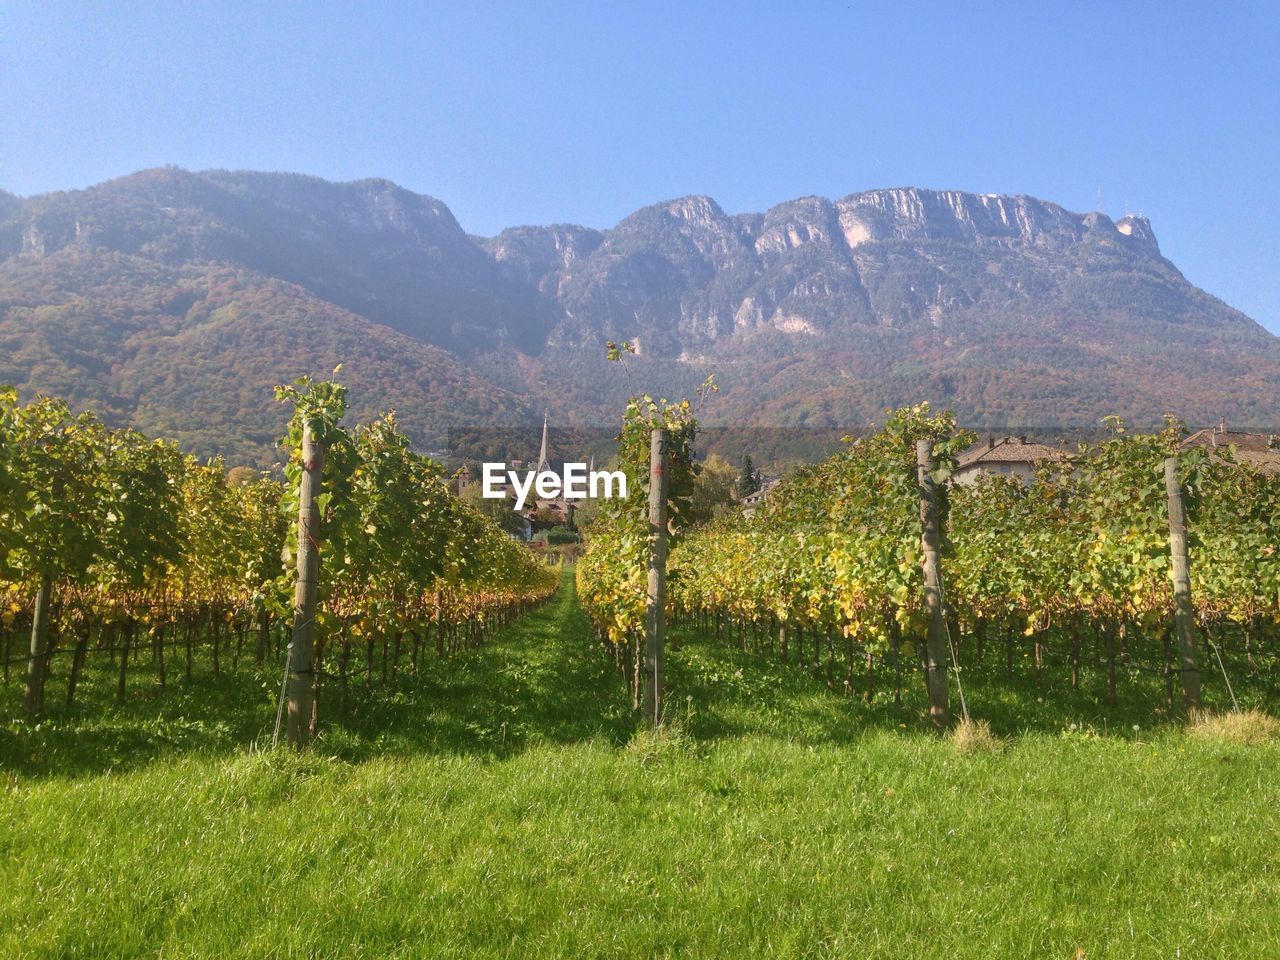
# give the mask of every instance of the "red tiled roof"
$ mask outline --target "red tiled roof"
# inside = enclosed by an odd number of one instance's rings
[[[1183,440],[1181,447],[1185,449],[1197,446],[1209,449],[1235,448],[1235,460],[1270,474],[1280,472],[1280,436],[1270,434],[1224,431],[1220,428],[1206,428],[1193,433]]]
[[[1070,455],[1066,450],[1038,443],[1025,441],[1017,436],[984,441],[967,450],[958,457],[958,468],[989,463],[1037,463],[1044,460],[1060,461],[1068,459]]]

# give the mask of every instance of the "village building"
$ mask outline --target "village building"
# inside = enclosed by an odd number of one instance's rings
[[[740,502],[744,516],[751,517],[757,509],[781,482],[779,478],[762,479],[759,489],[743,498]]]
[[[1269,474],[1280,474],[1280,436],[1275,434],[1228,431],[1224,418],[1217,427],[1201,429],[1191,434],[1180,444],[1183,449],[1200,447],[1213,451],[1217,450],[1225,452],[1229,447],[1234,448],[1235,461]]]
[[[536,498],[532,486],[522,509],[518,512],[524,526],[516,538],[530,541],[538,524],[571,526],[576,502],[562,496],[551,499]],[[526,470],[534,474],[549,473],[560,476],[563,489],[563,466],[559,471],[552,466],[548,450],[548,416],[544,415],[540,450],[536,461],[513,459],[506,464],[511,470],[522,471]],[[509,472],[504,471],[496,479],[495,488],[503,492],[506,503],[513,508],[517,500],[517,492]],[[456,486],[471,483],[475,478],[465,464],[452,481]],[[589,471],[594,469],[594,458]]]
[[[522,514],[530,524],[530,529],[539,518],[550,518],[554,525],[572,526],[575,502],[562,495],[553,499],[535,499],[531,498]],[[544,415],[540,449],[536,465],[532,468],[535,475],[543,473],[555,473],[561,477],[563,490],[563,467],[556,471],[551,464],[548,451],[548,415]],[[593,457],[588,473],[594,470],[594,459]]]
[[[1066,462],[1070,460],[1070,454],[1062,448],[1034,442],[1029,442],[1025,436],[1017,437],[989,438],[963,452],[958,458],[958,464],[952,475],[952,482],[963,485],[975,483],[981,476],[1012,476],[1028,484],[1034,479],[1038,467],[1045,462]]]

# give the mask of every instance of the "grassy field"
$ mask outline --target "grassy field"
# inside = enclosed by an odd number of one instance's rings
[[[670,656],[670,691],[679,721],[666,737],[636,732],[620,680],[595,648],[568,581],[555,600],[492,645],[402,679],[393,692],[356,697],[354,715],[332,726],[304,759],[249,746],[270,736],[277,679],[246,670],[153,695],[140,678],[125,708],[110,707],[107,672],[87,682],[83,705],[34,729],[11,722],[0,733],[5,788],[0,813],[0,957],[504,957],[1261,957],[1280,952],[1280,745],[1244,746],[1148,725],[1149,702],[1103,728],[1085,691],[1077,704],[1046,704],[1034,689],[974,685],[970,700],[1007,736],[1000,747],[966,752],[921,730],[918,699],[895,708],[832,694],[814,678],[690,636]],[[2,693],[5,716],[16,715],[16,683]]]

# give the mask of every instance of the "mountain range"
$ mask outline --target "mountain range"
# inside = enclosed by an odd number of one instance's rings
[[[341,361],[359,418],[394,407],[404,428],[424,447],[440,446],[451,428],[553,421],[584,426],[613,423],[630,391],[687,396],[712,372],[722,388],[703,413],[712,424],[858,429],[890,406],[929,398],[977,428],[1091,429],[1108,413],[1151,426],[1167,411],[1198,425],[1225,418],[1242,427],[1271,427],[1280,401],[1280,341],[1251,319],[1194,286],[1162,254],[1151,224],[1143,217],[1075,213],[1038,198],[903,188],[791,200],[762,213],[728,214],[710,197],[690,196],[645,207],[605,230],[573,225],[513,227],[492,238],[468,235],[444,203],[379,179],[334,183],[303,175],[162,168],[77,190],[23,198],[0,192],[0,381],[55,395],[203,454],[222,453],[235,462],[269,463],[286,414],[271,400],[271,387],[305,373],[324,375]],[[604,362],[605,341],[632,341],[638,353],[621,366]]]

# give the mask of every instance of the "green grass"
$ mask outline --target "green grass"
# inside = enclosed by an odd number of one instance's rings
[[[572,577],[549,606],[516,626],[503,640],[442,661],[424,649],[422,673],[416,677],[403,672],[386,688],[365,689],[359,674],[352,680],[350,714],[337,716],[337,690],[322,693],[321,711],[327,723],[315,751],[353,762],[386,755],[409,756],[445,753],[509,756],[537,742],[575,743],[597,737],[616,744],[628,740],[634,725],[615,670],[588,640],[589,628],[572,595]],[[46,715],[36,728],[14,719],[0,727],[0,769],[22,777],[120,772],[186,752],[225,757],[271,743],[281,678],[276,667],[259,669],[243,657],[238,670],[212,674],[207,654],[201,654],[191,687],[176,679],[172,656],[168,689],[159,691],[147,654],[132,665],[127,703],[116,705],[116,674],[104,655],[89,659],[73,710],[66,710],[64,676],[56,674],[48,681]],[[0,690],[0,717],[22,716],[22,681],[17,677]]]
[[[815,678],[691,636],[670,655],[676,730],[663,736],[635,732],[622,684],[595,648],[568,583],[555,600],[491,645],[402,680],[389,695],[360,695],[353,716],[332,724],[309,757],[254,750],[245,745],[271,729],[273,692],[249,671],[151,698],[140,679],[129,706],[111,711],[95,696],[38,732],[15,723],[5,729],[5,788],[0,810],[0,957],[652,957],[1076,957],[1259,957],[1274,953],[1280,933],[1280,746],[1243,747],[1185,736],[1176,728],[1072,731],[1063,713],[1056,729],[1029,705],[1009,722],[1027,728],[998,751],[964,754],[920,728],[913,698],[898,710],[832,694]],[[156,713],[180,702],[182,738]]]

